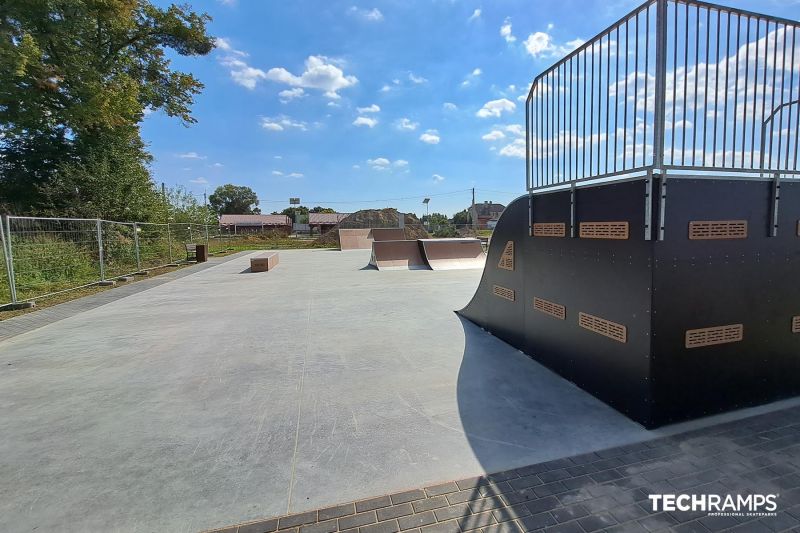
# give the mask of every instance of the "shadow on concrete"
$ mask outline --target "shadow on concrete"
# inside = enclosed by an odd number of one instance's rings
[[[253,273],[251,268],[249,267],[239,272],[239,274],[242,274]]]
[[[506,343],[488,333],[458,314],[464,333],[464,352],[457,380],[457,402],[464,433],[477,459],[487,473],[496,472],[651,438],[652,434],[639,425]]]

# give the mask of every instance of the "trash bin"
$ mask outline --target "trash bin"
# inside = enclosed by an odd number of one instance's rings
[[[196,244],[196,260],[198,263],[202,262],[206,262],[208,259],[208,248],[206,244]]]

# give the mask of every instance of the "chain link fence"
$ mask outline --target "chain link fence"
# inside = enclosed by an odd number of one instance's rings
[[[224,252],[231,249],[233,235],[227,235],[217,226],[189,223],[125,223],[105,220],[6,216],[0,225],[0,305],[21,303],[71,290],[82,288],[148,270],[190,260],[187,244],[205,244],[211,254]]]

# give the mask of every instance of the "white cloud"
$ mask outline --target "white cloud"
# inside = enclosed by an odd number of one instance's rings
[[[297,87],[296,88],[288,89],[279,92],[279,98],[282,103],[286,103],[292,100],[300,98],[307,96],[303,88]]]
[[[237,55],[241,57],[245,57],[248,55],[246,52],[235,49],[228,38],[219,37],[215,38],[215,47],[230,54]]]
[[[408,167],[408,161],[401,159],[399,159],[393,162],[394,166],[400,168],[404,168]]]
[[[361,9],[355,6],[351,6],[348,11],[348,13],[358,16],[368,21],[373,22],[379,22],[384,19],[383,15],[380,10],[376,8],[370,9]]]
[[[356,170],[357,170],[361,168],[360,165],[356,164],[355,164],[351,167]]]
[[[340,67],[336,65],[328,58],[324,56],[309,56],[305,62],[305,71],[298,76],[281,67],[272,68],[264,74],[265,79],[292,86],[323,91],[326,97],[333,99],[339,99],[338,91],[352,86],[358,83],[358,79],[350,74],[346,76]]]
[[[207,158],[206,156],[202,156],[197,153],[197,152],[192,151],[190,152],[182,153],[177,155],[177,157],[184,159],[194,159],[203,160]]]
[[[466,87],[470,85],[482,74],[482,70],[480,68],[476,68],[470,73],[469,73],[461,84],[462,87]]]
[[[222,168],[224,165],[220,163],[217,162],[210,166],[217,168]]]
[[[419,140],[425,143],[430,144],[438,144],[440,141],[440,137],[438,131],[434,129],[428,130],[419,137]]]
[[[366,126],[372,129],[378,122],[378,120],[370,117],[359,116],[354,120],[352,124],[356,126]]]
[[[456,105],[450,102],[445,102],[443,105],[443,109],[449,111],[453,111],[458,109]]]
[[[387,92],[391,91],[391,87],[387,84],[385,84],[380,90],[380,92]]]
[[[275,170],[273,170],[272,173],[272,175],[278,176],[282,176],[283,174],[283,172]]]
[[[428,80],[425,78],[420,76],[416,76],[413,72],[409,72],[408,77],[411,82],[415,84],[422,84],[427,82]]]
[[[391,165],[391,161],[383,157],[379,157],[374,159],[369,159],[365,162],[375,170],[385,170]]]
[[[505,126],[505,131],[512,134],[512,135],[524,137],[525,135],[524,129],[522,125],[516,124],[512,124]]]
[[[274,159],[278,159],[278,160],[282,159],[282,156],[280,155],[274,155],[273,157]]]
[[[419,125],[419,122],[414,122],[407,118],[403,117],[395,122],[397,129],[403,130],[412,131],[416,130]]]
[[[516,41],[516,37],[512,33],[512,26],[510,18],[506,18],[503,24],[500,29],[500,35],[504,38],[507,43],[512,43]]]
[[[433,173],[432,178],[435,183],[439,183],[445,180],[446,179],[445,177],[438,174],[434,174]]]
[[[296,172],[292,172],[292,173],[286,175],[287,177],[292,178],[299,178],[304,177],[304,174]]]
[[[515,103],[505,98],[500,99],[487,102],[475,115],[481,118],[494,117],[500,117],[503,112],[509,112],[514,111],[516,107]]]
[[[492,131],[482,136],[481,138],[486,141],[493,141],[505,138],[505,134],[501,131],[497,130],[492,130]]]
[[[240,58],[230,55],[222,58],[220,61],[223,65],[229,68],[230,75],[234,82],[248,89],[252,90],[256,88],[258,82],[267,78],[267,74],[263,70],[252,67]]]
[[[261,123],[261,127],[270,131],[282,131],[286,129],[297,129],[303,131],[307,131],[307,124],[301,121],[297,121],[285,116],[282,116],[273,118],[267,117],[262,117],[260,121]]]
[[[199,177],[194,179],[189,180],[190,182],[191,183],[204,185],[209,183],[207,179],[203,177]]]
[[[370,106],[366,107],[358,107],[357,109],[358,113],[376,113],[380,111],[380,107],[379,106],[375,104],[371,104]]]
[[[500,150],[499,154],[506,157],[525,158],[525,139],[521,138],[517,138],[511,143],[505,146]]]
[[[551,35],[544,32],[536,32],[529,35],[524,44],[525,48],[532,57],[537,58],[557,58],[567,54],[585,43],[582,39],[575,39],[562,44],[555,43]],[[548,29],[552,29],[552,25],[548,25]]]
[[[472,15],[468,18],[468,22],[471,22],[480,18],[482,11],[479,7],[473,11]]]

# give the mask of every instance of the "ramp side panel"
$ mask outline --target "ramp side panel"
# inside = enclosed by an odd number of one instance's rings
[[[373,228],[372,231],[371,236],[374,241],[401,241],[406,239],[404,228]]]
[[[420,240],[427,262],[433,270],[447,270],[483,268],[486,262],[486,255],[479,239],[422,239]]]
[[[373,241],[372,248],[371,264],[381,270],[420,270],[429,268],[422,255],[418,241],[414,240],[398,240],[394,241]]]
[[[340,250],[370,249],[373,240],[370,234],[371,230],[367,228],[365,229],[339,229]]]

